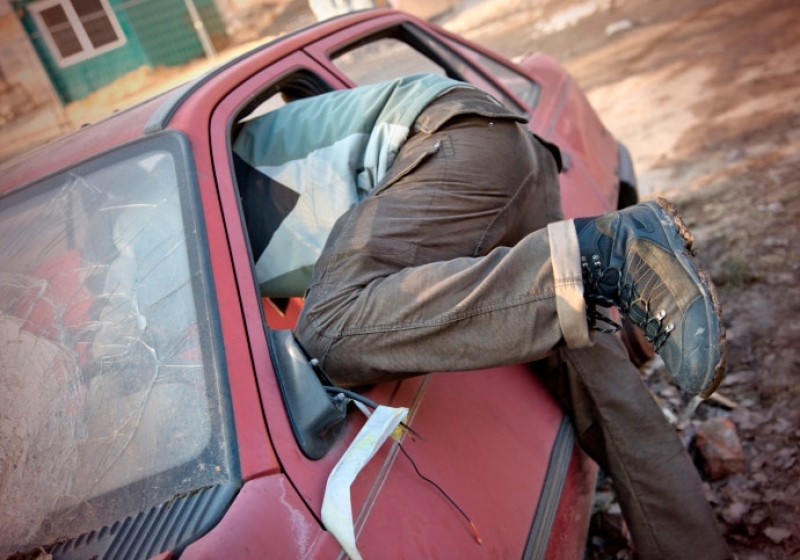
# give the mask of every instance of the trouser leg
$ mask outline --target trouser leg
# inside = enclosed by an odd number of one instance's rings
[[[696,469],[674,430],[669,424],[640,380],[638,372],[629,361],[625,350],[618,338],[608,335],[598,335],[595,346],[582,349],[559,348],[545,359],[532,365],[571,418],[580,446],[611,476],[626,521],[631,531],[637,553],[641,558],[686,559],[701,558],[711,560],[731,557],[703,491]]]
[[[415,135],[404,148],[413,152],[421,141],[438,147],[437,153],[389,187],[357,205],[337,221],[317,266],[296,333],[308,352],[320,360],[330,376],[339,384],[358,385],[434,371],[476,369],[542,358],[565,338],[575,344],[590,344],[585,318],[576,234],[570,222],[549,223],[561,217],[557,171],[551,154],[517,123],[462,116],[432,135]]]

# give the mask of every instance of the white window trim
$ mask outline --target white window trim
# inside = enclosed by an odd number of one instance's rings
[[[99,48],[93,46],[89,37],[80,21],[79,17],[75,11],[70,0],[40,0],[27,6],[40,32],[59,67],[66,67],[76,63],[84,61],[124,45],[127,39],[120,26],[115,14],[108,4],[107,0],[99,0],[116,34],[118,39]],[[78,53],[67,57],[62,56],[49,30],[42,17],[40,12],[58,5],[62,7],[83,49]]]

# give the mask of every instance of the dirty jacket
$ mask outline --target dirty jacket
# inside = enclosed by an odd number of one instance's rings
[[[413,154],[394,166],[397,153],[410,134],[434,132],[455,115],[474,114],[525,121],[481,90],[464,83],[434,75],[426,74],[404,77],[379,84],[338,91],[299,100],[245,123],[233,146],[235,165],[245,219],[256,264],[256,275],[263,295],[286,297],[303,295],[313,268],[336,220],[356,203],[388,186],[412,169],[430,154]]]

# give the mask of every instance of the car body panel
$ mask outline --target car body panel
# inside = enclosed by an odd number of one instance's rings
[[[21,155],[0,167],[3,171],[0,175],[0,195],[6,194],[12,189],[42,178],[80,161],[92,158],[108,150],[141,138],[143,129],[150,116],[163,102],[164,96],[159,96],[127,110],[115,114],[91,126],[91,134],[87,134],[84,129],[80,129]]]
[[[216,560],[222,558],[308,558],[319,557],[313,551],[325,533],[296,493],[289,480],[283,475],[257,478],[244,484],[223,520],[201,539],[190,545],[181,553],[181,558],[187,560]],[[268,509],[263,504],[271,504]]]
[[[218,173],[208,172],[209,191],[214,192],[224,219],[225,231],[220,231],[220,239],[227,239],[231,265],[225,267],[235,272],[235,284],[231,286],[230,293],[240,293],[240,300],[236,302],[243,313],[246,331],[241,334],[241,340],[250,340],[250,347],[246,355],[250,355],[256,376],[261,384],[264,368],[272,369],[264,331],[263,309],[256,285],[242,217],[230,159],[230,140],[228,132],[231,116],[247,99],[247,92],[260,88],[273,77],[309,62],[302,53],[295,53],[268,66],[264,71],[257,72],[238,89],[239,94],[228,95],[215,109],[214,113],[198,121],[188,120],[189,124],[196,122],[202,127],[208,127],[212,151],[205,159],[213,164]],[[271,391],[262,392],[263,412],[271,428],[272,443],[282,440],[277,434],[284,433],[292,440],[292,446],[296,448],[291,431],[285,432],[276,430],[276,426],[286,418],[279,389],[275,385]],[[251,407],[258,403],[258,392],[249,386],[237,396],[240,401],[249,400]],[[197,115],[196,107],[191,113],[178,113],[178,119],[187,114],[189,118]],[[216,178],[216,185],[211,184]],[[205,150],[206,145],[199,148]]]
[[[576,539],[573,527],[586,523],[586,512],[592,509],[595,488],[597,477],[597,469],[595,464],[585,460],[585,456],[578,448],[578,444],[574,442],[575,451],[571,457],[565,479],[558,512],[554,515],[549,538],[542,557],[548,560],[566,559],[571,558],[575,559],[584,557],[585,547],[585,541],[581,539]],[[527,557],[536,558],[535,554]]]

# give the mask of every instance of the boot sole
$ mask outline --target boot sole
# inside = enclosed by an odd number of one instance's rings
[[[719,326],[719,331],[717,339],[717,345],[719,349],[719,360],[715,366],[711,380],[701,389],[699,396],[705,399],[715,392],[724,378],[727,365],[727,356],[726,335],[722,317],[721,307],[716,289],[710,276],[697,265],[693,248],[694,238],[683,220],[672,203],[666,199],[658,197],[655,201],[673,222],[681,239],[682,247],[671,247],[677,255],[683,255],[691,267],[695,270],[701,284],[708,294]]]

